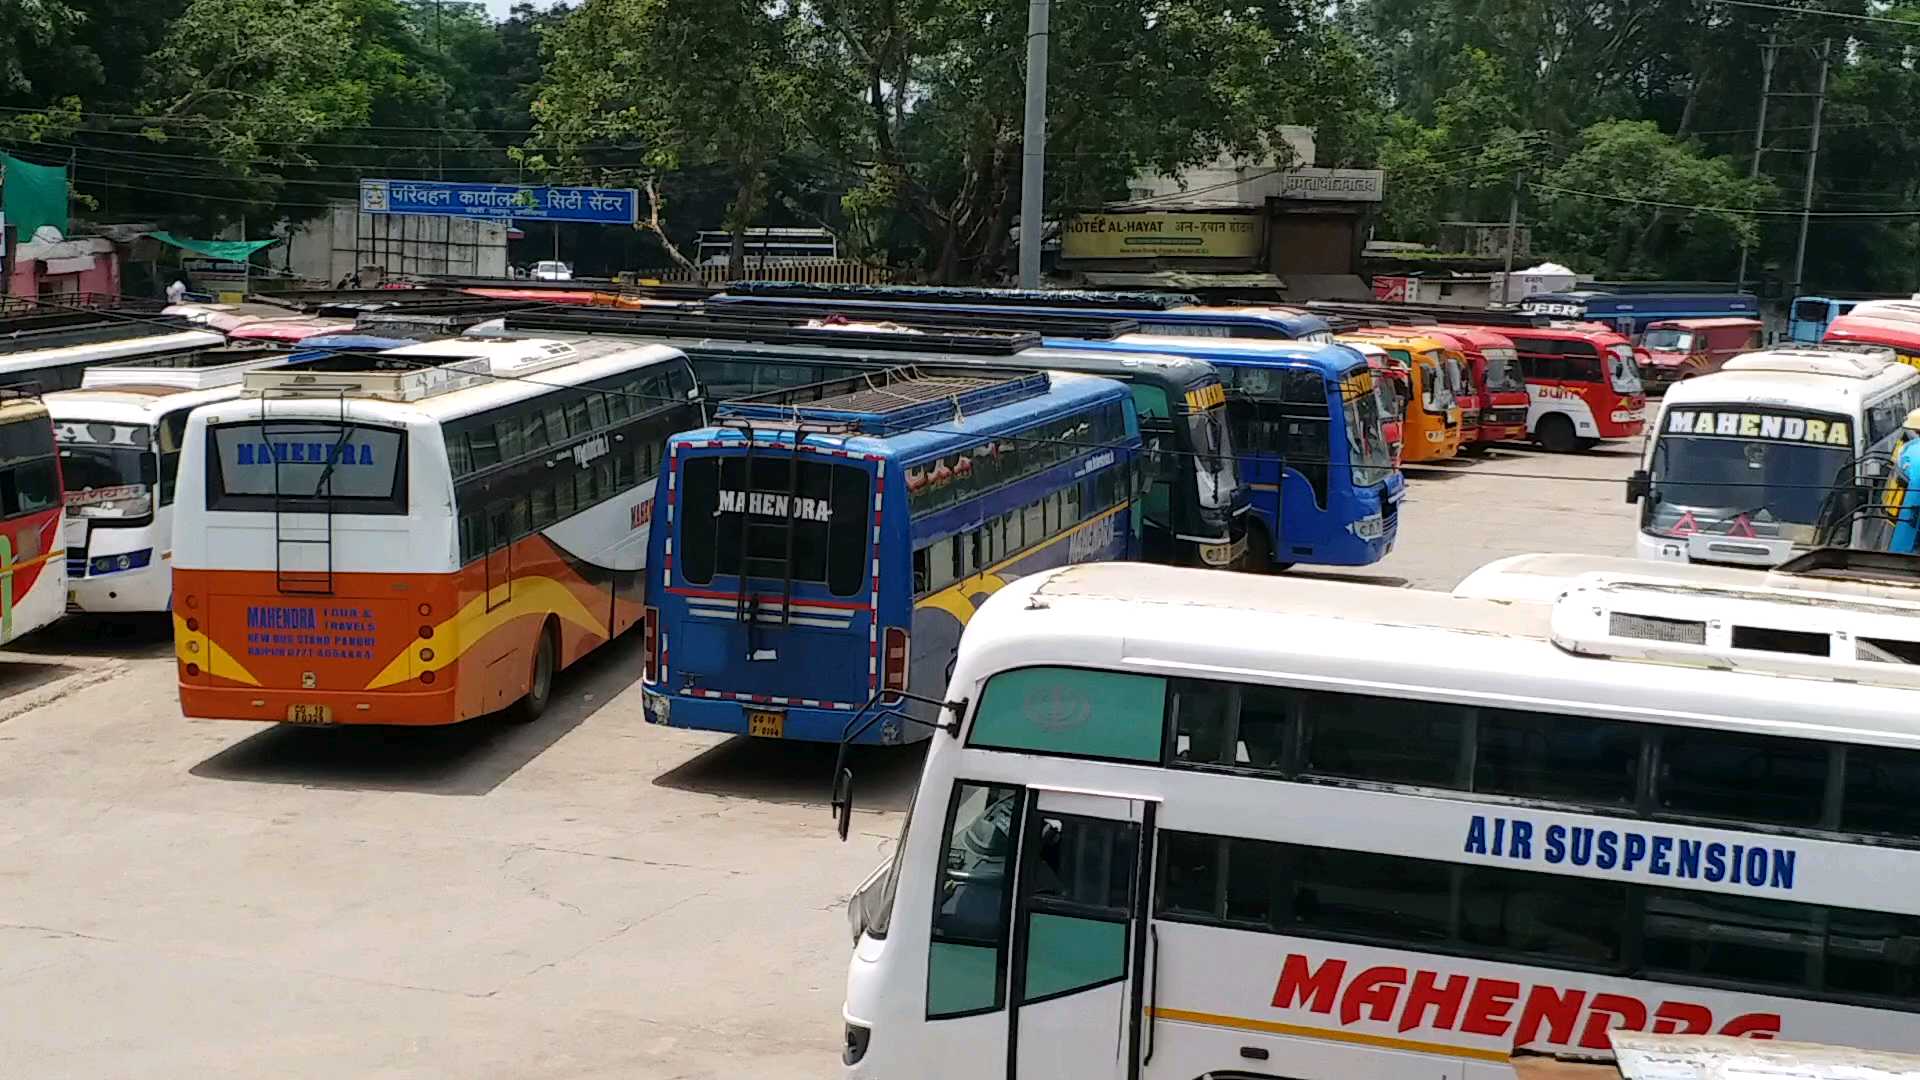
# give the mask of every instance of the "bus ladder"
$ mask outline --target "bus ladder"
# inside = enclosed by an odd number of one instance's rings
[[[796,429],[794,449],[787,456],[787,467],[785,513],[773,520],[757,521],[750,511],[750,501],[753,490],[755,430],[749,425],[745,430],[747,443],[743,467],[745,473],[740,494],[749,504],[742,507],[741,552],[741,585],[736,604],[736,618],[748,626],[748,652],[750,657],[757,652],[758,597],[752,588],[753,542],[758,535],[778,534],[777,542],[782,552],[781,578],[782,588],[779,624],[783,629],[791,625],[791,615],[795,545],[793,508],[798,495],[799,465],[798,442],[802,434]]]
[[[274,464],[273,504],[276,590],[283,594],[330,595],[334,592],[333,530],[334,504],[331,479],[325,485],[323,524],[320,537],[288,535],[295,532],[314,532],[288,520],[298,513],[314,514],[313,504],[323,498],[318,489],[307,493],[287,493],[283,477],[284,456],[274,448],[288,443],[275,441],[276,431],[290,439],[310,434],[314,422],[309,418],[282,421],[277,427],[267,405],[274,396],[271,390],[261,393],[260,429]],[[287,565],[289,552],[319,548],[324,569],[290,569]],[[345,390],[339,393],[339,438],[332,451],[337,454],[348,433]],[[311,400],[310,391],[297,396]]]

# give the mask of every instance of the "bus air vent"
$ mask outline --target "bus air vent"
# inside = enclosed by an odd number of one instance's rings
[[[1559,648],[1577,656],[1920,689],[1920,641],[1913,640],[1914,613],[1903,605],[1759,585],[1724,587],[1599,576],[1584,578],[1554,603],[1550,637]]]
[[[1704,621],[1664,618],[1615,611],[1611,615],[1609,628],[1612,636],[1699,645],[1706,644],[1706,625]]]

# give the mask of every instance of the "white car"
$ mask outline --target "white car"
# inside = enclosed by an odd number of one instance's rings
[[[568,281],[572,280],[573,274],[570,266],[563,262],[555,260],[535,262],[529,278],[537,280]]]

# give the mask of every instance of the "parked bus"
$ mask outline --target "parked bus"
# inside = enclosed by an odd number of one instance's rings
[[[60,470],[48,409],[31,395],[14,389],[0,389],[0,646],[58,619],[65,609],[65,564],[63,558],[61,523],[62,503]]]
[[[0,317],[0,385],[46,392],[80,387],[87,366],[137,357],[185,354],[226,344],[221,334],[192,328],[182,321],[149,316],[129,317],[98,311],[61,309]]]
[[[1860,301],[1856,299],[1848,299],[1808,296],[1795,298],[1789,309],[1788,338],[1792,343],[1817,344],[1823,341],[1828,327],[1838,318],[1849,313]]]
[[[242,396],[195,409],[183,440],[175,512],[174,612],[181,707],[191,717],[319,724],[448,724],[512,706],[520,720],[538,716],[550,699],[555,674],[639,620],[655,484],[666,436],[699,423],[700,399],[690,366],[678,350],[628,341],[455,340],[372,354],[346,352],[244,375]]]
[[[855,941],[843,1011],[847,1077],[997,1078],[1506,1077],[1513,1048],[1604,1052],[1610,1029],[1745,1036],[1913,1051],[1920,935],[1919,735],[1914,730],[1911,604],[1820,578],[1707,592],[1627,579],[1583,585],[1552,604],[1495,602],[1337,582],[1253,580],[1171,568],[1090,565],[1025,578],[992,597],[969,625],[899,844],[848,904]],[[834,806],[844,829],[855,788],[838,773]]]
[[[736,283],[710,300],[715,306],[861,316],[897,316],[959,314],[993,315],[1009,312],[1085,316],[1092,313],[1134,319],[1158,332],[1195,336],[1264,338],[1324,342],[1332,340],[1332,327],[1323,317],[1299,308],[1282,305],[1206,305],[1190,294],[873,285],[867,286],[764,282]]]
[[[1858,346],[1789,346],[1747,354],[1728,361],[1721,372],[1675,384],[1664,398],[1640,469],[1629,482],[1628,500],[1641,504],[1636,553],[1646,559],[1772,566],[1814,546],[1834,544],[1884,549],[1891,527],[1872,494],[1886,476],[1908,412],[1920,407],[1920,370],[1896,362],[1890,349]]]
[[[931,695],[943,686],[962,632],[980,601],[1025,574],[1065,564],[1138,557],[1141,433],[1129,388],[1112,380],[1073,374],[956,368],[878,372],[719,405],[714,426],[672,438],[662,528],[653,538],[653,564],[660,568],[648,603],[644,669],[647,719],[666,725],[797,740],[839,742],[851,717],[883,690]],[[863,740],[890,744],[924,739],[926,727],[890,719],[867,732]],[[908,702],[907,715],[931,716],[931,710]]]
[[[1639,378],[1632,343],[1611,331],[1562,327],[1508,328],[1501,331],[1513,340],[1530,397],[1528,432],[1544,448],[1555,453],[1589,449],[1600,441],[1631,438],[1641,433],[1645,421],[1646,395]]]
[[[1296,564],[1367,566],[1389,554],[1397,537],[1398,508],[1405,492],[1384,427],[1373,371],[1365,356],[1345,344],[1190,338],[1137,333],[1109,342],[1082,342],[1080,348],[1102,351],[1150,350],[1205,361],[1220,373],[1242,483],[1249,489],[1253,511],[1247,532],[1247,569],[1282,572]]]
[[[1407,390],[1408,376],[1384,348],[1370,342],[1351,341],[1341,343],[1364,356],[1374,377],[1377,407],[1382,417],[1381,427],[1390,449],[1392,466],[1397,471],[1403,461],[1404,410],[1410,395]]]
[[[1459,325],[1445,325],[1438,327],[1418,327],[1420,332],[1452,342],[1465,357],[1475,396],[1475,422],[1469,424],[1463,411],[1462,442],[1478,445],[1524,439],[1529,401],[1525,382],[1519,371],[1517,352],[1510,337],[1491,328]]]
[[[1706,293],[1616,292],[1593,290],[1574,290],[1565,292],[1538,294],[1520,300],[1520,312],[1527,315],[1545,315],[1556,319],[1596,322],[1628,338],[1637,338],[1653,322],[1679,318],[1758,317],[1758,299],[1751,293]]]
[[[1764,325],[1757,319],[1739,318],[1664,320],[1650,324],[1640,343],[1646,356],[1639,366],[1642,379],[1650,387],[1663,387],[1683,379],[1692,378],[1718,371],[1731,357],[1761,349],[1764,342]]]
[[[1823,341],[1828,344],[1853,344],[1885,346],[1894,350],[1900,362],[1920,368],[1920,301],[1862,301],[1850,313],[1837,318],[1827,328]]]
[[[1246,564],[1249,494],[1240,480],[1220,379],[1210,366],[1197,360],[1163,354],[1116,356],[1086,348],[1084,341],[1073,341],[1070,348],[1045,348],[1036,333],[1004,333],[990,318],[960,333],[946,319],[925,325],[888,319],[887,324],[792,325],[787,319],[737,320],[721,315],[635,312],[569,312],[548,310],[510,314],[501,321],[502,332],[541,334],[576,332],[635,335],[667,343],[685,351],[712,400],[719,401],[812,385],[905,365],[942,366],[961,364],[1080,372],[1126,383],[1133,392],[1146,450],[1147,487],[1142,499],[1144,560],[1237,569]]]
[[[1479,388],[1471,374],[1470,346],[1464,337],[1449,328],[1423,325],[1391,328],[1428,337],[1442,344],[1444,358],[1442,369],[1449,391],[1460,411],[1459,447],[1464,449],[1480,440],[1479,430],[1482,401]]]
[[[1340,342],[1369,342],[1383,347],[1408,373],[1410,398],[1405,411],[1404,460],[1410,464],[1456,457],[1461,439],[1460,409],[1452,394],[1444,344],[1412,328],[1363,329],[1337,336]]]
[[[68,611],[125,614],[169,611],[172,588],[173,514],[177,477],[188,416],[197,406],[238,396],[243,373],[286,362],[297,354],[281,347],[231,346],[99,365],[87,369],[81,389],[47,394],[43,400],[54,422],[65,492],[65,538]]]

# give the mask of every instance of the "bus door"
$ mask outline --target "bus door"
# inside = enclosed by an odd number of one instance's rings
[[[1009,1080],[1129,1080],[1138,1076],[1143,1052],[1148,955],[1146,899],[1155,805],[1143,799],[1033,789],[1021,840],[1010,978],[1008,1041]]]
[[[511,595],[511,541],[512,535],[509,519],[509,509],[504,505],[492,510],[486,524],[488,547],[485,557],[486,610],[491,611],[509,602]]]

